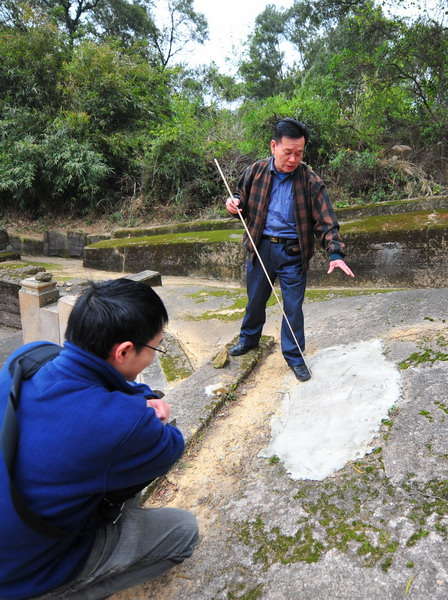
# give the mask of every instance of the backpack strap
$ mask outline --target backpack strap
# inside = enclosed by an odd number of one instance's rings
[[[15,510],[25,524],[38,533],[47,537],[56,538],[67,536],[69,532],[52,524],[47,520],[30,510],[25,499],[15,485],[13,471],[17,449],[18,435],[18,427],[16,413],[19,404],[20,390],[22,380],[31,378],[40,368],[59,354],[62,348],[54,344],[46,343],[25,351],[17,356],[9,365],[9,370],[11,377],[11,384],[2,423],[0,425],[0,443],[5,463],[9,476],[9,488],[11,497]]]

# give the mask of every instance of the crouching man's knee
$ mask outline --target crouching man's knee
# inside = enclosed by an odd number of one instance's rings
[[[172,511],[176,511],[176,524],[173,523],[173,529],[172,533],[173,537],[176,542],[175,547],[169,559],[176,563],[179,563],[191,556],[198,541],[199,535],[198,524],[195,515],[187,511],[179,509],[171,509]]]

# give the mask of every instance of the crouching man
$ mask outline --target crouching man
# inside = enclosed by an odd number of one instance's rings
[[[188,512],[171,508],[145,509],[139,507],[138,493],[147,483],[168,471],[184,450],[182,433],[168,422],[171,407],[146,385],[134,383],[137,375],[152,362],[161,343],[168,316],[161,299],[150,287],[126,279],[92,284],[78,299],[71,313],[62,350],[27,379],[22,377],[19,394],[10,394],[13,366],[24,351],[43,345],[39,341],[18,349],[8,360],[0,373],[0,599],[98,600],[157,576],[191,555],[198,538],[196,518]]]

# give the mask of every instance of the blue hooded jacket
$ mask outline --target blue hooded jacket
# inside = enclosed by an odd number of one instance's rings
[[[147,397],[155,397],[147,385],[129,382],[106,361],[66,341],[60,354],[44,366],[30,379],[22,382],[18,412],[19,438],[15,466],[15,484],[25,498],[30,509],[54,524],[71,532],[65,537],[54,539],[37,534],[20,520],[11,502],[4,460],[0,455],[0,599],[23,599],[42,594],[74,578],[84,564],[91,550],[97,529],[103,524],[97,514],[98,505],[107,492],[142,484],[165,473],[182,454],[184,447],[183,435],[176,427],[163,424],[146,403]],[[8,367],[17,354],[41,343],[35,342],[18,350],[8,359],[0,373],[0,423],[4,411],[11,380]]]

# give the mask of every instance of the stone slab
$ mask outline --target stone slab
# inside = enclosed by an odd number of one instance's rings
[[[151,287],[155,287],[162,286],[162,279],[160,273],[153,271],[149,270],[145,270],[134,274],[127,275],[127,279],[130,279],[134,281],[141,282]]]
[[[172,391],[168,392],[165,399],[172,405],[172,415],[176,420],[177,426],[182,430],[187,443],[191,443],[206,424],[223,403],[231,400],[236,391],[239,384],[267,354],[273,347],[274,341],[272,337],[262,336],[260,346],[241,357],[230,357],[230,361],[226,367],[218,369],[214,367],[211,360],[207,362],[188,378],[181,383]],[[226,346],[228,347],[236,342],[236,338]]]

